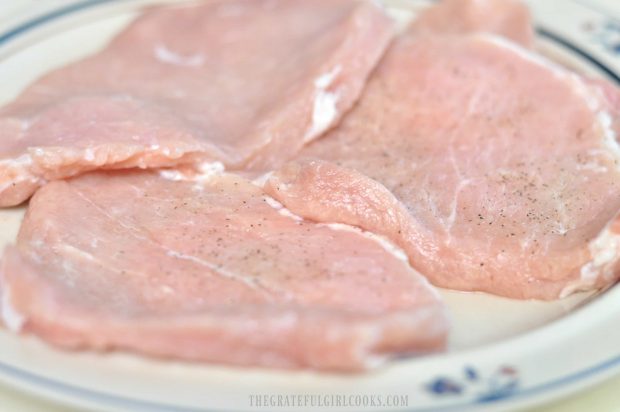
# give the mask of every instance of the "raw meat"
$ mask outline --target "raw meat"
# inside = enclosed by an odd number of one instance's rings
[[[237,365],[351,371],[372,367],[396,353],[427,352],[444,348],[448,325],[441,301],[424,278],[384,242],[349,226],[310,223],[290,214],[252,182],[236,176],[212,172],[187,182],[179,172],[163,171],[164,178],[151,171],[122,172],[100,172],[46,185],[33,196],[16,244],[7,249],[0,270],[3,317],[8,327],[39,336],[49,342],[67,348],[111,349],[118,348],[157,356]]]
[[[414,28],[418,33],[444,35],[452,34],[459,35],[476,32],[484,32],[497,34],[526,47],[532,47],[534,43],[534,35],[529,8],[520,0],[443,0],[423,11],[414,23]]]
[[[500,37],[484,34],[433,37],[411,34],[399,39],[374,73],[358,105],[345,118],[337,129],[307,147],[299,156],[326,160],[357,171],[381,183],[402,203],[409,216],[403,218],[401,208],[380,222],[382,213],[392,213],[394,202],[380,189],[358,176],[342,178],[333,185],[328,182],[348,171],[319,170],[309,183],[289,172],[277,178],[287,183],[271,193],[294,212],[303,215],[313,206],[309,195],[305,206],[292,200],[314,184],[330,186],[323,193],[334,201],[321,205],[322,218],[350,223],[385,234],[407,251],[411,264],[436,285],[454,289],[484,291],[515,298],[556,298],[578,290],[595,289],[614,282],[618,275],[620,239],[617,229],[609,225],[620,209],[620,148],[616,141],[619,117],[618,92],[610,86],[600,87],[601,81],[588,81]],[[363,193],[367,200],[367,207],[349,204],[348,191]],[[327,192],[342,185],[342,197]]]
[[[231,0],[227,1],[208,1],[200,5],[151,10],[139,18],[97,55],[48,74],[28,88],[15,102],[0,110],[0,206],[16,205],[27,199],[43,182],[75,175],[93,169],[147,168],[197,163],[202,160],[220,161],[230,168],[262,169],[290,157],[304,144],[330,128],[355,102],[369,74],[392,38],[393,23],[378,7],[369,2],[344,0]]]

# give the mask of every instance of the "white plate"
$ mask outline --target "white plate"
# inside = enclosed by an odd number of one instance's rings
[[[109,411],[236,411],[257,410],[255,395],[267,395],[271,406],[257,409],[290,410],[301,401],[296,410],[316,410],[318,404],[341,402],[344,406],[332,410],[455,411],[468,410],[507,410],[548,401],[594,384],[620,371],[620,285],[596,296],[584,294],[553,302],[514,301],[482,294],[443,292],[454,318],[454,328],[448,353],[415,359],[402,359],[376,372],[352,376],[230,368],[153,360],[127,354],[70,353],[56,350],[31,337],[20,337],[0,331],[0,380],[36,394],[70,404]],[[0,4],[0,103],[7,102],[29,83],[47,71],[100,49],[111,36],[127,24],[141,5],[156,2],[143,0],[39,1],[24,2],[22,8]],[[620,20],[614,20],[610,11],[598,10],[603,1],[544,0],[531,2],[539,29],[539,48],[567,64],[591,75],[603,76],[620,83]],[[24,208],[0,211],[0,247],[14,239]],[[420,1],[391,0],[393,10],[405,17],[420,5]],[[1,13],[5,7],[13,8],[10,19]],[[289,407],[277,407],[278,402],[288,402]]]

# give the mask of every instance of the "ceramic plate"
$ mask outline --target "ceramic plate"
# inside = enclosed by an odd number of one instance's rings
[[[377,371],[354,376],[231,368],[161,361],[125,354],[70,353],[56,350],[33,338],[0,332],[0,380],[37,395],[69,404],[105,411],[192,411],[313,410],[329,407],[333,410],[429,411],[509,410],[542,403],[588,387],[620,371],[620,285],[598,294],[581,294],[553,302],[515,301],[482,294],[442,291],[453,315],[454,328],[448,353],[414,359],[403,359]],[[43,73],[98,50],[136,15],[140,8],[155,1],[125,0],[73,1],[25,0],[0,3],[0,103],[8,102],[28,84]],[[610,1],[545,0],[531,2],[538,29],[538,46],[542,51],[565,64],[590,75],[605,77],[620,84],[620,18],[620,8]],[[24,209],[0,210],[0,247],[14,240]],[[404,21],[425,4],[419,1],[389,1],[391,12]]]

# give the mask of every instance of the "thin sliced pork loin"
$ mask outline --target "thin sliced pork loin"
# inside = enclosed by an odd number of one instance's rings
[[[327,195],[344,223],[354,221],[363,228],[385,234],[407,251],[411,264],[436,285],[452,289],[483,291],[515,298],[553,299],[576,291],[595,289],[616,281],[620,256],[620,236],[611,224],[620,207],[620,148],[616,140],[619,122],[618,90],[600,81],[589,81],[501,37],[485,34],[461,36],[424,36],[413,31],[398,40],[374,73],[358,105],[345,118],[339,127],[303,150],[299,157],[322,159],[360,172],[385,186],[403,206],[397,206],[398,224],[377,227],[373,215],[391,210],[395,200],[372,202],[367,207],[347,204],[349,191],[375,193],[378,186],[357,176],[339,177],[343,193]],[[274,177],[271,194],[295,212],[304,215],[312,201],[302,205],[292,200],[308,188],[303,172],[299,179],[290,171]],[[329,181],[349,172],[330,171],[319,169],[309,185],[330,185]],[[333,212],[326,204],[322,213]],[[369,216],[356,216],[360,210]]]
[[[356,371],[375,366],[395,354],[430,352],[444,348],[448,326],[443,304],[426,280],[411,268],[404,257],[382,240],[348,226],[310,223],[291,214],[252,182],[234,175],[214,173],[189,181],[176,172],[131,172],[98,172],[66,181],[51,182],[36,193],[31,202],[16,243],[6,249],[0,270],[3,319],[8,328],[35,335],[59,347],[102,350],[119,349],[176,359],[280,368],[310,368],[335,371]]]
[[[228,0],[203,2],[199,5],[149,10],[117,36],[106,49],[94,56],[52,72],[28,87],[18,99],[0,110],[0,206],[11,206],[26,200],[42,183],[97,169],[146,168],[198,163],[203,160],[220,161],[230,168],[265,169],[286,159],[337,122],[358,98],[366,79],[392,38],[393,22],[372,2],[343,0]]]

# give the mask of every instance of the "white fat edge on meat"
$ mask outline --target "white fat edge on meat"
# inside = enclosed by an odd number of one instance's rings
[[[571,78],[574,89],[582,96],[587,103],[589,108],[595,115],[602,132],[602,144],[606,151],[602,154],[606,154],[612,158],[617,166],[620,171],[620,146],[616,139],[616,133],[613,127],[613,119],[611,115],[603,106],[601,102],[605,101],[602,91],[596,86],[587,84],[577,75],[571,72]],[[594,161],[593,161],[587,164],[588,167],[597,172],[606,172],[608,168]]]
[[[385,250],[389,252],[400,260],[408,262],[408,258],[405,252],[399,247],[394,244],[384,236],[378,235],[372,232],[366,231],[359,228],[358,227],[340,223],[320,223],[319,226],[323,226],[328,227],[333,230],[353,232],[361,234],[368,238],[373,240],[381,245]]]
[[[16,158],[6,159],[0,160],[0,167],[8,167],[25,168],[32,165],[33,161],[30,154],[23,154]]]
[[[408,257],[404,250],[396,245],[386,237],[372,232],[361,229],[358,227],[341,223],[316,223],[320,227],[327,227],[333,230],[355,232],[377,243],[386,251],[398,259],[409,264]],[[288,209],[281,203],[269,195],[264,194],[263,196],[267,204],[276,210],[282,215],[291,218],[298,222],[305,220],[301,217]],[[265,184],[272,172],[270,172],[252,181],[257,186],[263,188]],[[441,299],[440,295],[424,276],[420,275],[420,277],[433,292],[434,295],[437,299]]]
[[[153,152],[157,152],[160,151],[161,146],[158,144],[153,144],[149,146],[148,149]],[[169,156],[170,154],[170,149],[166,147],[166,148],[161,149],[161,154],[162,152],[165,156]]]
[[[300,216],[295,214],[288,209],[281,203],[272,197],[266,194],[263,194],[263,198],[268,205],[277,211],[281,215],[292,219],[298,222],[305,220]],[[273,170],[258,177],[251,181],[252,184],[264,190],[265,185],[273,173]]]
[[[273,171],[271,171],[259,176],[252,180],[252,183],[257,186],[261,188],[263,188],[266,183],[269,179],[273,173]]]
[[[193,188],[196,190],[202,190],[203,184],[214,176],[222,175],[225,171],[225,166],[220,162],[203,162],[197,166],[198,172],[188,174],[176,169],[163,169],[159,170],[159,176],[167,180],[195,182],[196,183]]]
[[[333,83],[335,79],[342,70],[342,65],[337,65],[331,70],[316,78],[314,82],[315,91],[312,115],[312,122],[309,130],[306,132],[304,140],[308,141],[321,134],[329,128],[338,115],[337,103],[340,97],[337,92],[327,90]]]
[[[616,139],[616,134],[613,128],[613,123],[612,116],[602,106],[600,101],[605,101],[601,91],[598,87],[586,83],[578,74],[574,73],[554,62],[502,37],[487,33],[480,33],[473,35],[480,39],[491,43],[503,48],[511,50],[524,59],[545,68],[549,70],[558,78],[570,82],[574,92],[582,98],[586,103],[589,109],[594,113],[603,132],[603,144],[615,160],[620,160],[620,146]]]
[[[180,181],[187,180],[188,178],[185,174],[177,170],[173,169],[164,169],[159,171],[159,176],[167,180],[174,181]]]
[[[614,274],[614,269],[620,258],[620,234],[613,233],[610,227],[613,223],[613,220],[597,237],[588,243],[588,249],[592,259],[580,268],[579,278],[565,286],[560,294],[560,299],[578,291],[591,289],[597,282],[601,276],[610,281]]]
[[[160,153],[168,157],[175,156],[173,157],[178,157],[186,153],[181,149],[174,147],[171,149],[168,147],[163,147],[163,148],[158,144],[153,144],[147,147],[150,152],[155,152]]]
[[[0,192],[2,192],[13,187],[15,183],[28,182],[45,184],[46,180],[40,178],[32,175],[29,170],[29,169],[33,162],[33,160],[30,154],[25,154],[13,159],[6,159],[0,160],[0,169],[7,169],[19,175],[4,183],[0,183]]]
[[[11,300],[11,296],[10,289],[7,287],[2,288],[2,293],[0,305],[0,313],[4,324],[7,328],[13,332],[19,332],[22,328],[26,321],[26,317],[22,314],[17,311],[13,306]]]
[[[45,154],[45,150],[44,149],[40,147],[36,147],[36,148],[30,150],[37,156],[43,156]]]
[[[283,216],[288,217],[298,222],[304,220],[303,218],[295,214],[285,207],[279,202],[275,199],[267,195],[263,195],[265,202],[271,207],[276,210],[279,214]]]
[[[607,150],[612,154],[614,159],[616,160],[620,159],[620,146],[616,138],[616,134],[613,128],[613,121],[611,116],[608,112],[601,110],[597,115],[599,122],[603,128],[604,134],[604,145]],[[620,160],[617,166],[620,170]]]
[[[202,54],[182,55],[171,50],[165,45],[160,43],[156,45],[153,50],[154,56],[157,60],[163,63],[168,64],[179,66],[190,67],[198,67],[202,66],[205,62],[205,58]]]
[[[91,162],[95,160],[95,153],[93,149],[91,148],[87,148],[84,152],[84,159],[89,162]]]
[[[193,187],[193,189],[198,191],[203,190],[203,187],[206,181],[210,180],[212,177],[220,175],[224,173],[225,169],[224,165],[220,162],[202,162],[198,167],[200,173],[195,176],[193,180],[197,183]]]
[[[358,233],[369,239],[373,240],[380,245],[388,252],[398,259],[408,264],[409,266],[409,261],[408,256],[403,249],[398,246],[385,236],[377,234],[373,232],[367,231],[355,226],[339,223],[320,223],[317,225],[328,227],[333,230],[348,231]],[[419,275],[421,281],[431,290],[434,297],[439,300],[443,300],[442,299],[435,287],[431,285],[425,276],[416,271]]]
[[[405,252],[385,237],[368,231],[366,231],[354,226],[340,223],[316,223],[320,227],[327,227],[333,230],[354,232],[362,235],[367,238],[372,240],[381,245],[384,249],[397,258],[402,261],[408,262],[408,258]],[[263,195],[266,203],[273,208],[278,211],[279,214],[293,219],[296,221],[304,221],[303,217],[297,215],[289,210],[281,203],[272,197],[267,195]]]

